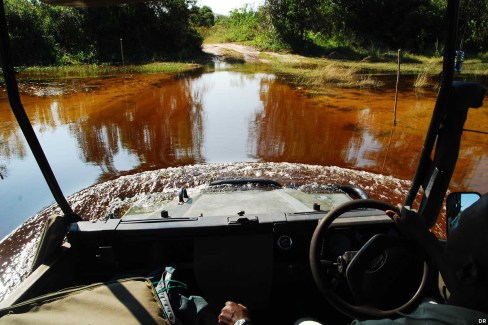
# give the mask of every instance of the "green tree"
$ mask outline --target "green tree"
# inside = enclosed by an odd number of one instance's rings
[[[57,61],[64,64],[86,62],[92,62],[95,58],[95,50],[90,38],[86,32],[83,12],[80,10],[66,7],[42,5],[40,8],[42,12],[43,22],[43,34],[49,39],[51,44],[53,44],[56,55]]]
[[[188,56],[200,51],[203,40],[196,30],[193,27],[190,22],[190,8],[195,5],[195,0],[162,0],[147,4],[155,11],[156,19],[154,29],[158,31],[161,50],[167,55],[171,55],[176,52],[180,56]],[[162,44],[163,40],[165,44]]]
[[[320,0],[266,0],[266,5],[268,8],[272,23],[281,39],[291,47],[294,51],[301,52],[306,51],[310,45],[306,37],[308,31],[318,31],[321,25],[323,16],[320,7],[321,3]]]
[[[191,12],[190,19],[192,23],[194,26],[205,27],[210,27],[215,25],[215,16],[213,12],[210,7],[204,5],[203,7],[194,6],[191,8]]]
[[[6,14],[15,57],[15,65],[24,65],[87,62],[121,62],[120,39],[123,39],[124,55],[128,60],[134,62],[188,56],[200,51],[202,39],[190,23],[190,7],[195,5],[195,0],[163,0],[117,6],[79,9],[75,8],[53,7],[44,4],[37,0],[6,0]]]
[[[56,58],[54,47],[53,40],[45,36],[43,25],[43,17],[40,5],[37,1],[21,0],[5,0],[5,6],[6,16],[11,42],[11,49],[14,54],[13,59],[15,65],[52,64]]]
[[[418,51],[433,46],[439,36],[443,34],[443,12],[438,1],[422,0],[413,0],[409,1],[397,0],[328,0],[328,4],[333,7],[328,17],[334,22],[334,26],[341,29],[356,39],[362,46],[368,46],[371,42],[391,48],[405,48]]]
[[[190,23],[190,11],[189,6],[194,4],[194,1],[184,0],[164,0],[145,3],[140,3],[98,8],[89,8],[84,10],[85,29],[92,43],[98,59],[103,62],[121,62],[121,48],[120,39],[122,39],[124,56],[128,62],[136,63],[142,61],[188,56],[200,50],[202,40]]]
[[[459,43],[460,48],[465,48],[476,51],[488,51],[488,0],[465,0],[461,2],[459,28]]]
[[[251,6],[246,5],[241,8],[235,9],[231,11],[229,16],[226,21],[227,27],[230,31],[230,37],[232,41],[249,41],[255,39],[260,32],[258,15],[259,14],[250,7]]]

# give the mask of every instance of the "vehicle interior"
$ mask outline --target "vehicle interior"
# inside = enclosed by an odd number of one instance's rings
[[[345,324],[354,319],[394,318],[414,308],[424,297],[432,297],[442,304],[445,300],[438,270],[416,243],[403,236],[385,210],[398,211],[397,202],[388,203],[370,199],[364,190],[350,185],[340,185],[311,192],[285,187],[272,180],[264,179],[225,180],[207,185],[207,189],[189,196],[183,186],[179,196],[158,206],[131,209],[120,217],[109,216],[100,222],[84,221],[72,211],[60,190],[24,113],[15,81],[15,73],[9,59],[8,36],[3,8],[0,8],[2,65],[10,102],[52,191],[65,215],[49,218],[31,275],[0,304],[0,322],[62,323],[70,322],[121,323],[207,324],[209,317],[216,322],[219,311],[228,299],[247,305],[256,324],[292,324],[301,317],[310,317],[332,324]],[[412,186],[403,204],[416,209],[430,227],[435,224],[442,208],[456,162],[464,123],[470,108],[481,107],[485,89],[477,83],[453,82],[456,29],[459,1],[449,0],[447,8],[446,44],[442,84]],[[172,295],[196,301],[201,296],[209,304],[204,309],[190,312],[197,317],[192,320],[172,304]],[[69,5],[104,5],[122,3],[129,1],[45,0],[48,4]],[[458,215],[461,196],[454,195],[448,201],[448,218]],[[136,284],[143,282],[143,290]]]

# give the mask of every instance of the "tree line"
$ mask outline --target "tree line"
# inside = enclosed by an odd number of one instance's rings
[[[247,42],[262,48],[277,50],[287,49],[298,53],[319,55],[340,52],[350,57],[360,49],[373,51],[402,49],[419,54],[438,55],[442,53],[446,0],[266,0],[262,7],[254,8],[248,6],[232,11],[228,17],[216,17],[208,6],[196,6],[196,0],[158,0],[149,2],[97,8],[72,8],[49,6],[37,0],[4,0],[12,46],[16,65],[41,65],[83,63],[121,63],[123,48],[125,60],[130,63],[172,59],[190,58],[200,53],[204,31],[212,28],[214,24],[223,28],[218,31],[226,34],[221,41],[236,41]],[[488,0],[461,0],[458,48],[476,52],[488,52]]]
[[[190,57],[200,52],[203,39],[197,30],[198,26],[209,26],[213,24],[214,15],[209,7],[198,7],[195,0],[164,0],[107,7],[89,8],[75,8],[45,5],[38,0],[5,0],[5,8],[15,65],[40,65],[86,63],[120,63],[122,59],[122,49],[126,61],[132,63]]]
[[[272,24],[280,38],[295,51],[313,51],[322,45],[329,43],[343,44],[347,45],[351,44],[364,47],[373,46],[392,49],[403,48],[418,53],[441,51],[441,46],[444,36],[446,0],[281,0],[266,0],[266,9],[269,13]],[[488,0],[461,0],[461,6],[459,18],[459,48],[480,52],[488,50]]]

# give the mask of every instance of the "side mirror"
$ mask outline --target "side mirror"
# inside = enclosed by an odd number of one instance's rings
[[[462,212],[471,205],[478,200],[482,196],[476,192],[453,192],[448,195],[446,201],[446,231],[448,236],[451,230],[457,227]]]

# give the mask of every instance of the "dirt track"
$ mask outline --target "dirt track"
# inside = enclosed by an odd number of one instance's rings
[[[202,48],[203,52],[214,55],[219,56],[225,57],[225,51],[232,51],[237,52],[242,54],[246,62],[269,62],[270,60],[262,57],[261,54],[264,53],[269,57],[274,57],[281,61],[286,61],[291,62],[299,60],[299,56],[295,55],[275,53],[273,52],[262,52],[259,50],[250,46],[243,45],[232,43],[216,43],[212,44],[204,44]]]

